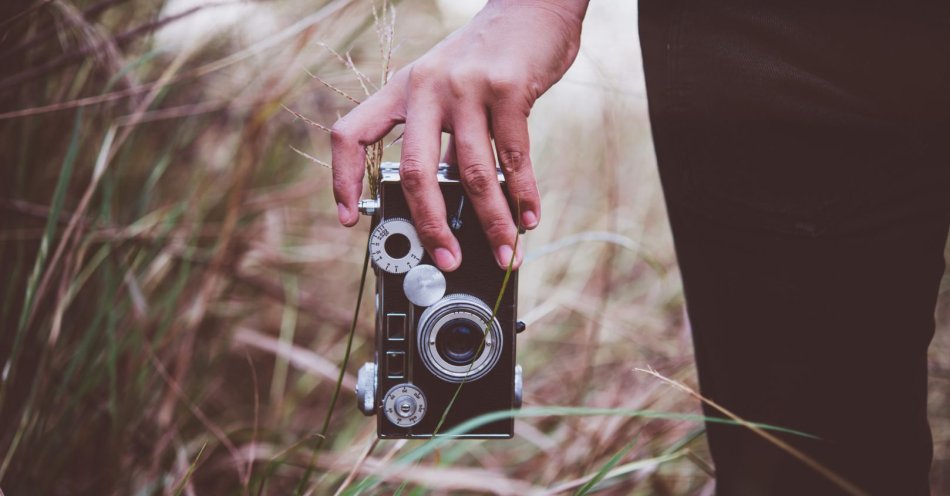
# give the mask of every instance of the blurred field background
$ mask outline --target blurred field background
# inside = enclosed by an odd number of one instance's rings
[[[364,494],[404,494],[572,494],[600,475],[588,489],[604,494],[711,494],[710,468],[700,424],[687,420],[563,415],[518,419],[514,441],[451,442],[413,465],[387,470],[419,442],[375,441],[375,421],[358,414],[352,391],[358,366],[372,357],[373,309],[369,283],[341,393],[326,440],[316,442],[339,371],[359,284],[368,220],[349,230],[337,226],[328,170],[293,150],[329,162],[328,136],[306,120],[329,125],[354,105],[318,79],[358,98],[365,95],[346,58],[377,83],[383,66],[370,0],[215,1],[41,0],[5,2],[0,9],[0,316],[0,487],[7,495],[329,494],[364,483]],[[525,405],[602,407],[698,414],[697,401],[634,367],[653,367],[668,377],[696,386],[680,283],[654,162],[637,42],[635,1],[592,1],[579,58],[566,77],[538,102],[531,117],[532,149],[544,205],[542,226],[524,238],[528,256],[520,276],[520,312],[529,329],[519,337],[519,360],[525,368]],[[475,13],[480,1],[422,0],[395,4],[394,69],[412,60]],[[931,408],[935,442],[935,495],[950,492],[950,281],[944,285],[931,364]],[[386,150],[386,160],[398,160],[398,144]]]

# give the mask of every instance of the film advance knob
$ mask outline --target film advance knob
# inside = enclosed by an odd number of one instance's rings
[[[444,296],[446,289],[446,281],[442,272],[437,268],[431,265],[423,264],[413,268],[407,273],[403,282],[403,289],[407,299],[415,305],[423,307],[427,307],[437,302]]]

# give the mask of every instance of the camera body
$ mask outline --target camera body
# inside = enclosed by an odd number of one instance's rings
[[[443,164],[439,166],[438,181],[447,208],[448,222],[464,253],[461,265],[453,272],[440,272],[424,250],[415,231],[399,179],[398,164],[383,163],[378,200],[362,200],[361,212],[374,216],[369,249],[376,277],[376,361],[364,364],[359,373],[357,389],[358,408],[366,415],[376,415],[379,438],[430,438],[480,414],[521,407],[521,368],[515,364],[516,334],[525,327],[517,321],[517,271],[512,272],[493,319],[493,309],[503,285],[505,270],[499,268],[487,239],[454,169]],[[509,438],[513,436],[513,419],[507,418],[481,426],[457,436],[467,438]]]

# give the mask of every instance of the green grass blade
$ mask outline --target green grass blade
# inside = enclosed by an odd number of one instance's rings
[[[667,454],[649,458],[641,459],[625,464],[621,465],[606,472],[602,481],[620,477],[643,469],[655,467],[661,464],[678,459],[684,456],[681,451],[680,453]],[[595,486],[592,490],[597,490]]]
[[[503,297],[507,288],[513,269],[513,265],[517,250],[520,236],[516,232],[512,254],[507,267],[500,289],[493,307],[491,316],[483,330],[483,336],[476,355],[480,354],[483,348],[492,324],[495,319]],[[467,380],[468,375],[466,375],[456,389],[452,397],[443,412],[440,419],[433,432],[433,436],[438,435],[442,427]],[[468,371],[471,372],[474,362],[469,365]]]
[[[636,436],[634,439],[609,459],[594,476],[594,477],[581,487],[578,490],[575,494],[575,496],[585,496],[618,464],[620,460],[630,452],[634,447],[638,439]]]
[[[281,318],[278,345],[290,349],[293,345],[294,337],[297,326],[298,290],[297,277],[287,276],[284,282],[284,292],[286,300]],[[276,359],[271,381],[271,401],[276,410],[275,416],[282,421],[283,411],[283,401],[289,368],[289,359],[284,353],[278,353]]]
[[[185,487],[196,469],[201,456],[207,445],[207,443],[203,444],[192,463],[189,467],[181,481],[176,485],[174,492],[174,496],[180,496],[184,490]]]
[[[679,451],[687,446],[698,438],[704,435],[706,431],[703,426],[692,431],[688,434],[666,449],[663,453],[666,454],[670,454]]]
[[[5,368],[11,367],[22,344],[22,339],[28,317],[33,304],[34,295],[37,288],[59,219],[67,190],[70,182],[81,143],[83,113],[81,109],[76,115],[73,130],[61,168],[51,204],[50,212],[47,220],[44,233],[28,283],[19,321],[14,346]],[[0,389],[0,405],[2,405],[3,393]]]
[[[367,277],[369,262],[369,247],[367,243],[364,255],[362,274],[351,326],[343,359],[340,365],[339,374],[326,416],[321,429],[321,433],[313,450],[311,458],[304,473],[295,490],[295,494],[299,496],[303,491],[309,481],[316,461],[316,457],[325,440],[334,409],[342,386],[343,379],[351,352],[353,339],[358,321],[360,307]]]
[[[698,423],[706,422],[737,426],[752,425],[765,430],[785,433],[817,440],[816,436],[803,432],[767,424],[753,423],[744,424],[729,419],[692,414],[646,410],[638,410],[618,408],[547,406],[490,412],[468,420],[446,431],[441,435],[430,439],[420,446],[402,456],[386,470],[384,474],[400,470],[412,463],[423,458],[442,446],[452,441],[455,437],[496,421],[508,418],[523,418],[583,416],[611,416],[690,421]],[[377,477],[368,477],[346,491],[343,495],[350,496],[359,494],[377,481]]]

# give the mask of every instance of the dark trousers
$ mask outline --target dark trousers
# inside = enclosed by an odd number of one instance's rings
[[[934,309],[944,265],[944,249],[950,224],[950,2],[831,1],[819,3],[722,0],[640,0],[640,30],[654,142],[683,279],[702,393],[747,420],[776,425],[814,434],[817,440],[787,434],[780,437],[868,494],[926,495],[933,448],[927,418],[927,349],[934,332]],[[841,487],[745,428],[709,423],[708,438],[715,467],[718,495],[847,495]]]

